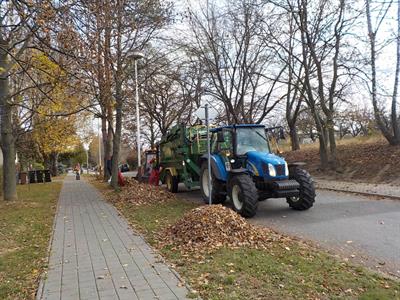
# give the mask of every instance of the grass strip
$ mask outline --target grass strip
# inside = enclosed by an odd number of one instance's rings
[[[40,275],[46,267],[47,261],[47,253],[56,207],[57,200],[62,186],[62,182],[54,182],[50,183],[42,184],[18,185],[17,190],[19,201],[7,202],[0,200],[0,299],[33,299],[39,282]]]

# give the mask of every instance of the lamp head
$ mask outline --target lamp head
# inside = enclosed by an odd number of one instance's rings
[[[146,57],[145,56],[142,52],[137,51],[133,51],[135,52],[132,52],[131,56],[134,60],[138,60]]]

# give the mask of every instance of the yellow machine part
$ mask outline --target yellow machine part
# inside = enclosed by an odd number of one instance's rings
[[[178,176],[178,172],[177,172],[176,168],[170,167],[171,168],[167,168],[166,167],[165,172],[170,171],[171,175],[174,176]]]

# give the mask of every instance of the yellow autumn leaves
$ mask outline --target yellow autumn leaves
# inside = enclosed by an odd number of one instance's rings
[[[41,152],[46,154],[63,152],[71,149],[76,146],[79,140],[76,133],[76,121],[78,116],[73,113],[79,105],[80,99],[75,95],[67,81],[67,78],[63,70],[54,62],[42,53],[33,54],[32,61],[33,67],[37,70],[36,75],[41,82],[45,82],[45,93],[36,90],[35,100],[40,102],[36,109],[36,113],[33,119],[33,138],[41,150]]]

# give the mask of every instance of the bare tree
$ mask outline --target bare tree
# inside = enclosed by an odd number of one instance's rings
[[[304,98],[305,94],[304,73],[303,61],[299,58],[301,55],[300,31],[290,11],[285,10],[275,15],[276,20],[272,22],[266,22],[266,31],[265,38],[269,40],[269,44],[276,49],[276,55],[283,65],[288,66],[279,80],[286,85],[285,106],[285,114],[286,122],[289,128],[290,137],[292,150],[296,150],[300,149],[299,139],[297,129],[297,121],[302,108],[305,104]],[[307,64],[310,65],[310,59]],[[278,23],[282,26],[277,26]]]
[[[97,105],[91,109],[94,115],[101,119],[101,126],[103,147],[104,151],[103,156],[103,165],[106,166],[108,161],[112,155],[112,147],[114,116],[114,101],[112,91],[113,87],[112,68],[111,33],[114,15],[111,10],[111,2],[108,0],[102,1],[78,1],[71,9],[69,13],[74,24],[74,29],[79,35],[79,42],[81,46],[79,60],[77,60],[77,69],[79,69],[79,77],[89,89],[88,93],[92,95],[94,101]],[[105,182],[109,179],[111,175],[106,167],[103,174]]]
[[[266,3],[262,1],[254,1],[238,0],[234,1],[213,3],[207,1],[199,10],[191,9],[188,13],[189,25],[193,35],[184,41],[188,53],[197,58],[204,67],[207,82],[204,86],[206,95],[215,99],[219,100],[225,111],[227,123],[260,123],[276,106],[281,99],[275,95],[279,80],[286,66],[276,69],[274,62],[275,50],[270,48],[263,36],[263,30],[266,7]]]
[[[377,59],[379,52],[377,48],[378,44],[378,34],[381,26],[394,2],[390,1],[386,3],[380,3],[375,13],[374,11],[372,1],[366,0],[365,4],[367,25],[370,50],[370,65],[371,69],[370,80],[370,90],[376,123],[382,133],[388,142],[392,145],[400,145],[400,115],[397,110],[398,87],[400,71],[400,3],[397,1],[397,30],[395,38],[396,44],[396,53],[393,89],[391,95],[390,107],[389,111],[385,109],[385,101],[383,104],[378,91],[379,85],[377,71]],[[374,26],[373,19],[375,19],[376,23]]]
[[[375,126],[374,117],[370,110],[354,105],[350,105],[337,114],[336,124],[339,130],[339,137],[342,138],[348,134],[354,137],[361,135],[366,136],[373,130]]]
[[[156,141],[170,129],[174,125],[178,123],[191,123],[196,120],[192,115],[193,111],[200,106],[200,99],[203,92],[201,68],[194,62],[189,60],[185,57],[179,61],[155,49],[147,49],[146,52],[149,56],[146,62],[140,62],[139,66],[140,104],[140,110],[143,121],[143,134],[151,147],[154,147]],[[135,135],[130,133],[136,132],[135,103],[136,99],[133,97],[128,97],[124,114],[124,135],[133,145],[136,140]]]
[[[287,4],[300,31],[300,37],[302,48],[302,62],[304,70],[305,100],[314,118],[319,139],[321,168],[325,169],[329,167],[335,169],[338,164],[336,152],[336,147],[334,123],[336,107],[344,97],[344,93],[349,84],[349,71],[351,67],[345,60],[345,36],[357,16],[345,13],[348,8],[343,0],[335,3],[329,0],[312,3],[305,0],[299,0],[295,3],[288,2]]]
[[[111,33],[111,49],[113,56],[112,63],[112,67],[114,87],[115,111],[116,111],[113,141],[112,171],[111,184],[114,188],[118,188],[118,170],[120,146],[121,141],[123,109],[126,97],[123,87],[130,76],[132,68],[132,59],[131,55],[132,51],[144,49],[154,37],[158,30],[162,28],[169,20],[169,6],[165,6],[158,0],[153,0],[144,2],[124,0],[114,2],[110,10],[114,17],[114,21]]]

